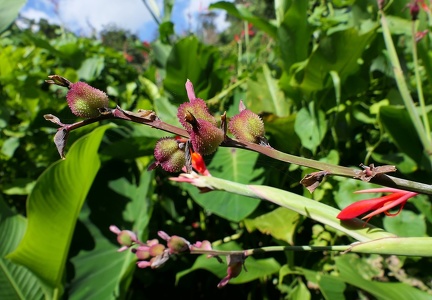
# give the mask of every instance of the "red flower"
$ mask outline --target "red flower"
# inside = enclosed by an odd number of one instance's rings
[[[369,220],[370,218],[383,212],[389,216],[395,216],[400,213],[408,199],[409,199],[417,195],[419,193],[412,192],[391,188],[376,188],[374,189],[370,189],[358,191],[355,193],[392,193],[385,196],[383,196],[376,198],[358,201],[350,205],[344,209],[338,214],[337,218],[341,220],[346,220],[358,217],[360,215],[369,211],[373,211],[361,218]],[[399,210],[395,213],[390,213],[389,210],[397,206],[400,205]]]
[[[207,176],[211,176],[211,175],[207,168],[202,156],[198,153],[196,152],[194,152],[191,154],[192,158],[192,166],[196,171],[202,175]]]

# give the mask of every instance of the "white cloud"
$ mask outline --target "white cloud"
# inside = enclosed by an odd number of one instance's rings
[[[149,40],[153,38],[157,32],[157,25],[142,0],[60,0],[56,1],[48,0],[29,0],[21,12],[22,15],[30,19],[38,20],[42,18],[47,19],[50,23],[61,24],[70,30],[79,34],[88,36],[92,34],[94,30],[98,32],[111,25],[128,30],[132,33],[137,34],[144,40]],[[194,31],[197,30],[199,13],[207,11],[209,5],[217,0],[175,0],[172,15],[172,21],[175,23],[176,29],[180,34],[190,29]],[[215,11],[217,15],[215,22],[218,31],[222,31],[230,25],[225,20],[226,12],[220,11]],[[157,6],[155,13],[157,14],[162,11],[162,4],[163,0],[146,0],[149,5]]]
[[[59,13],[62,20],[71,31],[80,32],[83,34],[87,34],[91,33],[92,27],[99,32],[107,26],[112,25],[131,31],[133,33],[138,33],[141,28],[145,27],[146,23],[154,22],[150,14],[141,0],[128,0],[118,1],[96,0],[60,0]]]
[[[46,12],[42,10],[40,10],[36,8],[29,8],[22,11],[21,12],[21,16],[25,17],[25,18],[34,20],[38,21],[41,19],[45,19],[51,23],[58,24],[59,24],[59,22],[58,18],[52,15],[50,15]]]
[[[197,22],[199,13],[208,12],[208,8],[211,3],[218,2],[217,0],[195,0],[191,1],[185,0],[178,1],[178,2],[186,4],[182,14],[185,18],[185,22],[189,22],[188,17],[190,15],[190,24],[192,29],[196,29],[198,24]],[[225,19],[226,15],[226,11],[217,10],[213,11],[218,15],[215,19],[215,24],[218,32],[225,30],[230,24]]]

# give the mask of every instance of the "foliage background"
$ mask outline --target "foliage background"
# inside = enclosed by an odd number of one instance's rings
[[[225,274],[226,266],[200,257],[184,255],[170,261],[162,268],[154,270],[136,268],[131,253],[117,253],[116,237],[107,229],[111,224],[136,231],[143,240],[154,238],[158,230],[184,237],[192,242],[208,239],[223,249],[244,249],[270,245],[336,245],[354,242],[349,237],[286,209],[264,202],[222,192],[199,194],[196,188],[169,182],[170,175],[159,169],[147,172],[157,139],[168,134],[145,126],[117,121],[91,125],[70,134],[65,160],[61,162],[52,140],[57,128],[42,117],[51,112],[67,124],[76,121],[65,103],[65,90],[43,82],[51,74],[59,74],[73,82],[81,80],[109,93],[113,108],[116,103],[127,110],[152,109],[166,122],[177,125],[176,107],[187,99],[184,85],[187,78],[193,82],[197,95],[206,101],[216,116],[227,110],[228,117],[237,113],[239,101],[243,100],[248,108],[262,116],[270,144],[281,151],[345,166],[357,167],[361,163],[392,164],[398,167],[398,177],[430,184],[431,168],[401,99],[387,55],[380,29],[375,1],[250,1],[249,7],[223,2],[212,5],[212,9],[225,9],[233,25],[225,32],[215,34],[210,15],[204,17],[203,31],[185,36],[174,35],[168,5],[161,20],[159,38],[144,44],[131,34],[118,29],[106,30],[100,40],[80,37],[42,21],[38,31],[20,29],[12,23],[2,27],[0,62],[0,128],[1,252],[0,299],[64,298],[69,299],[146,299],[155,294],[161,297],[181,296],[190,299],[236,298],[339,299],[395,299],[406,293],[405,299],[431,298],[430,258],[348,254],[342,255],[335,252],[289,252],[268,254],[246,260],[248,272],[244,272],[223,290],[215,287]],[[242,183],[264,184],[294,192],[338,208],[343,208],[362,197],[351,192],[373,185],[344,178],[328,178],[312,195],[299,184],[300,179],[312,170],[272,160],[256,153],[222,148],[206,160],[209,170],[215,176]],[[430,236],[432,216],[429,196],[421,195],[412,200],[398,217],[376,217],[370,222],[400,236]],[[417,97],[414,71],[411,23],[406,1],[394,0],[386,11],[394,41],[413,97]],[[431,108],[429,83],[432,78],[431,41],[429,34],[417,44],[427,109]],[[419,30],[429,29],[429,23],[425,13],[420,13]],[[17,14],[1,10],[12,21]]]

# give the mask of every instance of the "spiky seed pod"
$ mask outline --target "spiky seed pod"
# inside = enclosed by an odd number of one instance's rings
[[[78,82],[70,84],[69,88],[70,88],[66,96],[68,104],[73,114],[77,116],[86,118],[97,117],[100,113],[98,109],[108,107],[108,96],[102,91],[91,86],[86,83],[82,82]]]
[[[177,141],[174,138],[166,137],[159,140],[156,144],[154,151],[154,156],[157,162],[157,165],[160,165],[165,171],[174,173],[181,171],[186,162],[184,149],[180,149]]]
[[[206,120],[195,118],[191,113],[187,112],[185,116],[185,121],[189,123],[192,127],[192,131],[190,133],[190,137],[194,151],[199,153],[202,155],[207,155],[211,154],[216,151],[218,147],[224,139],[224,134],[222,130],[210,122]]]
[[[242,141],[246,141],[254,143],[260,143],[264,137],[265,133],[264,124],[262,120],[258,115],[247,109],[243,109],[240,113],[231,118],[228,124],[228,129],[238,140]]]
[[[177,115],[180,122],[185,129],[190,131],[192,128],[191,124],[185,120],[185,116],[188,112],[192,114],[195,118],[205,120],[209,122],[215,126],[217,126],[217,122],[215,118],[210,113],[205,102],[201,99],[197,98],[192,100],[188,102],[183,103],[179,106]]]

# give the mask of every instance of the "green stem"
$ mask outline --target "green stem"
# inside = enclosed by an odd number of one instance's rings
[[[210,176],[201,176],[190,174],[183,174],[178,177],[171,179],[182,182],[188,182],[200,188],[229,192],[231,193],[264,200],[271,202],[279,206],[287,208],[316,221],[329,226],[346,234],[359,241],[368,241],[388,237],[393,237],[394,235],[356,218],[345,221],[338,220],[337,216],[341,211],[320,202],[283,190],[263,185],[250,185],[242,184]]]
[[[319,170],[325,171],[326,175],[341,176],[360,180],[364,170],[345,167],[331,164],[297,156],[281,152],[271,147],[247,142],[242,142],[228,138],[220,146],[251,150],[275,159],[281,161],[294,164]],[[128,111],[118,108],[108,110],[103,114],[95,118],[88,119],[71,124],[62,124],[58,119],[58,122],[54,122],[69,132],[73,130],[90,124],[96,122],[109,119],[120,119],[150,126],[150,127],[188,138],[190,137],[186,130],[169,124],[162,121],[151,114],[148,116],[143,116],[138,113]],[[389,187],[397,188],[409,191],[432,195],[432,185],[425,184],[380,174],[370,179],[370,182]],[[51,115],[45,115],[46,119],[52,122],[55,117]]]
[[[272,252],[295,251],[331,251],[348,252],[374,254],[411,256],[424,257],[431,257],[432,253],[430,249],[432,245],[432,238],[428,237],[408,237],[404,238],[396,237],[387,237],[374,240],[354,243],[350,245],[318,246],[272,246],[243,250],[228,251],[216,250],[191,249],[190,254],[204,254],[216,256],[241,255],[247,256]]]
[[[427,115],[424,97],[422,86],[422,83],[420,75],[417,48],[416,34],[417,28],[417,21],[412,21],[412,37],[413,59],[415,74],[416,84],[422,116],[424,126],[426,133],[426,137],[430,143],[432,141],[429,120]]]
[[[209,99],[205,102],[209,105],[213,105],[217,103],[221,99],[225,97],[230,93],[236,88],[242,84],[247,81],[247,79],[249,78],[245,77],[232,84],[221,92],[212,98]]]
[[[231,251],[223,250],[215,250],[195,249],[191,249],[190,252],[192,254],[203,254],[217,256],[239,255],[243,254],[246,256],[250,256],[256,254],[261,254],[271,252],[297,251],[345,251],[349,250],[351,246],[346,246],[342,245],[340,246],[270,246],[259,248],[250,249],[244,250],[235,250]]]
[[[383,12],[384,11],[380,11],[381,19],[381,25],[384,39],[388,53],[389,58],[392,65],[395,76],[396,81],[403,100],[406,108],[412,121],[421,142],[428,156],[432,161],[432,144],[428,139],[424,128],[411,96],[404,77],[396,51],[389,28],[386,18]]]
[[[248,21],[244,21],[244,27],[245,45],[245,52],[246,64],[249,64],[249,43],[250,45],[249,38],[249,32]]]

